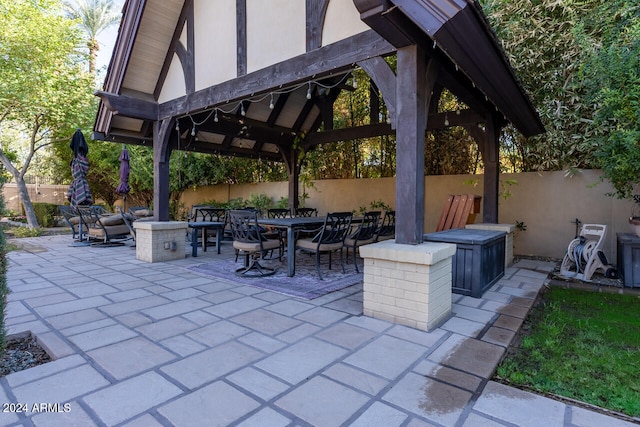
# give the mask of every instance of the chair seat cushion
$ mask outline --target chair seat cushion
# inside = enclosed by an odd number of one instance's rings
[[[78,216],[74,216],[70,218],[69,217],[69,222],[74,225],[78,225],[80,222],[80,217]]]
[[[260,242],[246,242],[234,241],[233,244],[234,249],[240,250],[246,252],[256,252],[260,251]],[[269,250],[278,248],[280,245],[280,241],[273,239],[269,239],[262,242],[262,246],[263,250]]]
[[[296,241],[296,247],[300,249],[311,250],[313,251],[318,250],[318,243],[313,241],[313,239],[300,239]],[[319,250],[324,251],[337,250],[343,247],[342,241],[337,243],[327,244],[320,244]]]
[[[358,247],[359,246],[369,244],[374,242],[374,238],[372,238],[365,240],[356,240],[351,238],[347,238],[346,240],[345,238],[345,246],[353,247],[357,242]]]
[[[121,224],[109,226],[105,226],[108,236],[110,237],[129,234],[130,232],[129,228],[122,222]],[[105,234],[104,230],[99,226],[97,227],[90,227],[88,230],[90,236],[103,238]]]

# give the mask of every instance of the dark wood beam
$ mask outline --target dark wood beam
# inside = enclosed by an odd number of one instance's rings
[[[216,154],[239,157],[251,159],[260,159],[277,162],[284,162],[281,153],[268,152],[264,151],[260,152],[248,148],[234,147],[232,146],[225,148],[220,144],[209,143],[204,141],[196,141],[191,144],[189,151],[191,151],[206,154]]]
[[[114,115],[136,118],[144,120],[150,120],[155,121],[158,117],[158,105],[157,103],[123,95],[119,95],[102,91],[94,92],[102,101],[108,110],[112,111]]]
[[[392,135],[396,133],[389,123],[378,123],[374,124],[311,133],[307,135],[303,144],[306,149],[321,144],[335,142],[347,141],[364,138],[369,138],[387,135]],[[426,130],[430,131],[442,129],[454,126],[463,126],[470,129],[477,128],[477,123],[484,123],[485,117],[471,110],[461,110],[460,112],[454,111],[438,113],[428,116],[427,126]],[[445,126],[445,120],[449,122],[449,126]]]
[[[334,75],[352,68],[353,64],[371,57],[390,54],[395,50],[393,46],[373,31],[366,31],[347,39],[331,44],[283,62],[195,92],[191,94],[160,104],[159,111],[160,118],[181,116],[228,102],[240,100],[258,94],[267,93],[275,88],[294,85],[313,79]]]
[[[174,120],[170,119],[154,122],[153,135],[153,154],[154,176],[154,221],[169,221],[169,200],[170,196],[169,175],[169,164],[172,148],[170,143],[172,132],[175,132],[174,127]]]

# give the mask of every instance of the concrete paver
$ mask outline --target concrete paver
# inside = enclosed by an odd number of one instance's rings
[[[524,320],[553,263],[526,260],[506,269],[505,276],[479,299],[453,294],[453,316],[433,331],[425,332],[362,315],[362,284],[307,301],[224,280],[198,275],[186,269],[190,265],[233,257],[232,247],[224,244],[222,255],[210,250],[192,259],[188,245],[183,260],[149,264],[135,259],[135,252],[129,246],[108,248],[72,247],[70,235],[25,239],[28,251],[10,252],[7,323],[11,332],[33,331],[56,361],[0,378],[0,402],[47,403],[43,408],[49,412],[0,412],[0,426],[107,426],[130,427],[227,425],[242,426],[466,426],[635,426],[626,420],[518,390],[489,380],[493,371]]]

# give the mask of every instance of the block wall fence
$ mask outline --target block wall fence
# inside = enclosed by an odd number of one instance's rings
[[[607,236],[604,246],[605,253],[611,264],[616,262],[616,233],[627,233],[632,232],[627,220],[633,210],[633,202],[626,200],[619,200],[607,195],[613,188],[606,182],[601,182],[600,170],[583,170],[569,176],[562,172],[536,172],[513,174],[501,174],[500,179],[504,189],[510,191],[510,197],[500,198],[499,213],[499,222],[507,224],[524,223],[526,231],[515,229],[513,253],[517,255],[526,255],[556,258],[562,258],[570,241],[574,238],[576,230],[575,221],[607,225]],[[395,178],[382,178],[377,179],[325,180],[314,181],[313,188],[305,188],[310,197],[305,201],[305,206],[317,208],[320,215],[333,211],[358,210],[374,201],[382,201],[395,209]],[[447,195],[469,193],[483,195],[483,175],[470,175],[425,176],[425,232],[435,231]],[[185,190],[180,201],[185,208],[205,201],[217,200],[221,202],[237,198],[249,199],[252,194],[266,194],[275,202],[287,195],[287,182],[272,182],[268,183],[208,186]],[[40,185],[36,192],[33,185],[28,185],[33,202],[64,204],[67,186],[54,186]],[[17,210],[18,203],[15,184],[4,184],[3,191],[8,208]],[[479,224],[482,220],[482,210],[476,217],[475,222]],[[512,180],[517,184],[503,185]]]

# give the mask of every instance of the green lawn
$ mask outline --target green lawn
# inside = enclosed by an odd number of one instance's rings
[[[640,416],[640,327],[640,296],[601,293],[553,287],[542,295],[542,303],[533,308],[524,326],[525,334],[515,354],[509,354],[497,369],[497,377],[514,385],[523,385],[534,390],[563,396],[636,417]]]

